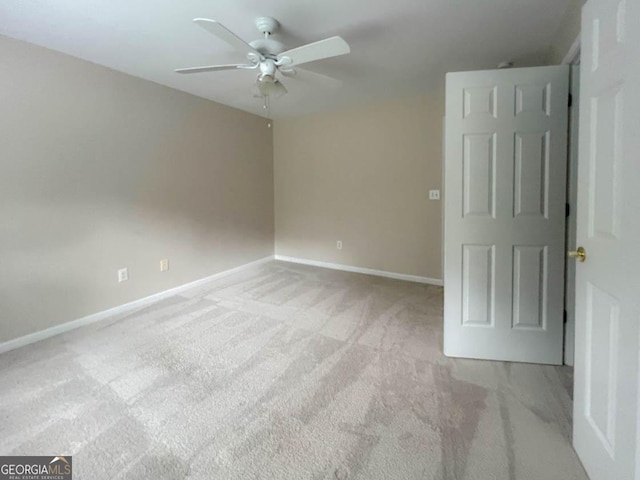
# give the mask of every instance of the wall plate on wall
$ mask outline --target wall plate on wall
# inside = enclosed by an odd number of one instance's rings
[[[128,272],[128,268],[122,268],[117,271],[118,278],[118,282],[120,283],[128,280],[129,279]]]

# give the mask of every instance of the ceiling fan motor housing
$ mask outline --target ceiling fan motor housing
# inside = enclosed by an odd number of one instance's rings
[[[255,22],[257,29],[264,34],[270,35],[277,31],[279,27],[279,22],[275,19],[271,17],[258,17]]]
[[[275,74],[277,69],[275,62],[271,59],[266,59],[260,63],[260,73],[259,78],[271,77],[271,79],[275,78]]]
[[[255,24],[257,28],[264,36],[264,38],[250,42],[250,45],[256,50],[268,58],[275,57],[279,54],[285,51],[284,45],[279,41],[271,39],[271,35],[279,29],[279,22],[275,19],[271,17],[260,17],[256,19]]]
[[[285,51],[284,45],[281,42],[268,38],[251,41],[249,45],[266,57],[269,58],[273,57],[274,58],[279,54]]]

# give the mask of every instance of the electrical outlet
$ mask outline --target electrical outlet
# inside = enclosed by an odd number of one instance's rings
[[[128,269],[126,268],[122,268],[117,271],[117,276],[119,284],[120,283],[128,280],[129,278],[128,273]]]
[[[429,199],[432,200],[439,200],[440,198],[440,190],[436,190],[438,189],[434,190],[430,190],[429,193]]]
[[[338,250],[342,250],[343,247],[342,242],[343,241],[338,240],[336,243],[336,247]]]
[[[169,260],[167,259],[164,259],[160,260],[160,271],[163,272],[168,270],[169,268]]]

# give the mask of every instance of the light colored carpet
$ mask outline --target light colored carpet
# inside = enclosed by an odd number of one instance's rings
[[[99,323],[0,356],[0,455],[72,455],[76,479],[339,479],[519,479],[587,479],[570,445],[570,369],[523,364],[447,359],[442,354],[442,288],[278,262],[273,262],[233,275],[118,318]]]

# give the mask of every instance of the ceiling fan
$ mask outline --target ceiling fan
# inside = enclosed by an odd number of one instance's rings
[[[340,84],[339,80],[297,68],[301,64],[342,55],[350,53],[350,47],[342,37],[336,36],[288,50],[278,41],[270,37],[278,29],[279,23],[271,17],[259,17],[255,23],[257,28],[265,37],[247,43],[221,24],[211,19],[197,18],[192,21],[247,56],[248,64],[216,65],[176,69],[176,73],[187,74],[239,69],[259,70],[254,88],[254,95],[258,97],[278,97],[286,94],[287,90],[282,83],[276,76],[277,73],[287,77],[293,77],[298,75],[302,79],[306,78],[334,86]]]

